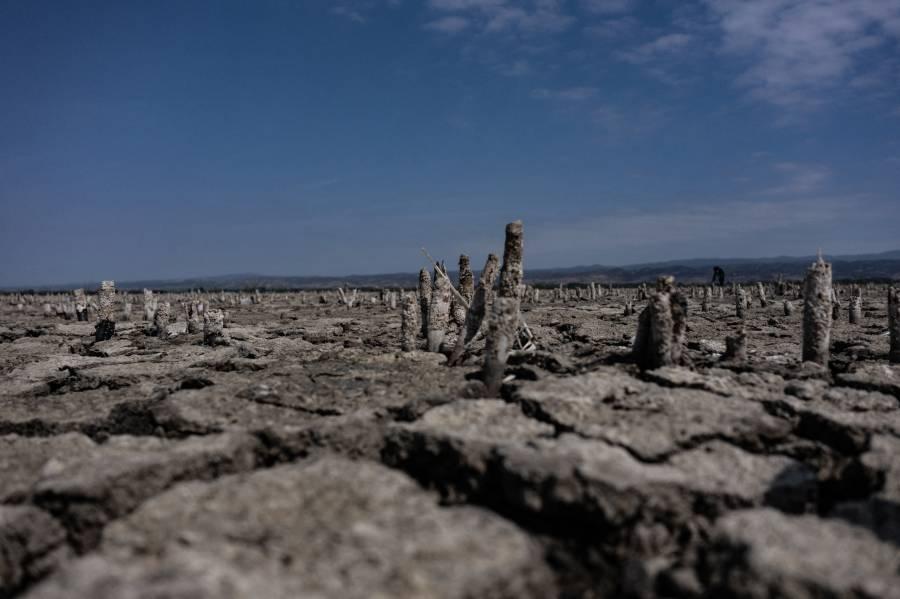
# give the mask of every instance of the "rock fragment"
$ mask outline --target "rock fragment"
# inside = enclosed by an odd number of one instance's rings
[[[65,543],[66,535],[64,528],[46,512],[30,506],[12,506],[0,505],[0,597],[11,597],[21,588],[40,579],[69,556],[69,550]]]
[[[532,598],[555,596],[554,581],[538,546],[512,524],[487,511],[469,507],[442,507],[406,475],[374,463],[326,457],[246,474],[224,477],[212,482],[182,484],[144,503],[137,511],[107,528],[99,555],[104,567],[89,558],[76,562],[35,589],[30,598],[117,597],[128,591],[143,596],[173,596],[238,597],[237,588],[247,592],[242,596],[343,598],[360,599],[365,597]],[[245,575],[253,585],[241,584]]]
[[[895,546],[879,541],[870,531],[838,521],[808,516],[791,516],[769,509],[755,509],[728,514],[716,524],[711,545],[704,552],[701,575],[707,578],[708,595],[753,599],[764,597],[788,597],[795,598],[824,597],[846,599],[900,597],[900,554]]]

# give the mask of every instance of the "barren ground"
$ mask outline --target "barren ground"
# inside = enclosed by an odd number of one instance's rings
[[[450,369],[443,354],[399,351],[400,312],[368,299],[348,310],[336,303],[300,303],[296,294],[264,294],[261,305],[229,305],[228,346],[204,347],[201,335],[181,333],[168,341],[145,335],[137,298],[134,321],[119,321],[114,339],[94,344],[94,324],[44,316],[40,301],[18,308],[4,299],[0,311],[0,597],[58,598],[417,597],[900,597],[900,365],[889,365],[884,287],[866,290],[862,324],[850,325],[844,310],[834,329],[830,370],[799,364],[802,305],[785,317],[780,299],[748,313],[749,362],[723,362],[724,339],[739,327],[730,295],[702,314],[697,300],[690,301],[688,351],[694,367],[639,372],[627,359],[638,316],[622,316],[624,296],[523,305],[524,316],[536,336],[538,352],[512,355],[501,399],[479,399],[479,353]]]

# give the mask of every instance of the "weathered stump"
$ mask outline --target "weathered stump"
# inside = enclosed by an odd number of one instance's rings
[[[459,262],[459,284],[458,291],[467,304],[471,304],[474,293],[474,277],[470,265],[470,258],[466,255],[460,255]],[[468,307],[461,302],[454,295],[452,303],[451,312],[453,317],[453,321],[460,327],[464,325]]]
[[[449,318],[451,298],[450,283],[445,277],[437,276],[434,281],[428,312],[427,332],[426,336],[428,352],[438,352],[445,337]]]
[[[747,362],[747,337],[745,329],[742,326],[736,335],[726,337],[726,351],[723,357],[726,360],[737,362]]]
[[[900,363],[900,288],[892,287],[888,291],[888,322],[890,342],[889,359],[890,363]]]
[[[228,343],[224,330],[225,320],[225,315],[223,311],[218,309],[208,310],[203,312],[203,332],[204,344],[212,346],[225,345]]]
[[[99,290],[98,305],[98,313],[99,319],[95,327],[95,340],[99,342],[111,339],[115,333],[115,285],[113,281],[103,281]]]
[[[785,316],[789,316],[793,314],[794,310],[794,304],[789,300],[784,300],[783,305],[783,311]]]
[[[421,327],[419,321],[420,310],[414,294],[404,295],[402,306],[401,321],[401,349],[404,351],[414,351],[417,346],[417,339]]]
[[[494,397],[498,395],[503,382],[505,369],[509,352],[513,345],[517,328],[519,304],[517,298],[503,297],[498,297],[494,302],[488,322],[488,330],[486,340],[482,378],[486,391],[486,397]]]
[[[471,341],[481,329],[485,320],[485,316],[494,301],[494,287],[498,273],[499,260],[497,256],[490,253],[479,278],[479,282],[467,312],[463,331],[459,334],[449,363],[453,364],[457,362],[465,350],[465,345]]]
[[[168,338],[168,328],[171,318],[171,304],[168,302],[159,302],[156,307],[150,332],[151,335],[164,339]]]
[[[802,352],[802,360],[816,363],[826,367],[829,360],[832,319],[832,265],[824,262],[821,257],[808,270],[804,284],[804,300]]]
[[[657,291],[651,295],[647,307],[641,312],[632,352],[635,361],[642,370],[656,369],[665,366],[679,365],[685,363],[684,347],[686,331],[687,300],[681,293],[674,290],[673,279],[669,277],[661,277],[657,283]]]
[[[498,297],[520,298],[520,289],[523,279],[523,226],[521,221],[515,221],[506,225],[503,263],[500,278],[500,284],[498,292]]]
[[[423,337],[427,337],[428,317],[429,306],[431,302],[432,286],[431,277],[426,269],[421,269],[419,274],[418,291],[418,296],[420,304],[421,320],[421,332]]]
[[[862,305],[861,296],[858,295],[851,297],[848,310],[849,320],[850,324],[858,324],[862,318]]]

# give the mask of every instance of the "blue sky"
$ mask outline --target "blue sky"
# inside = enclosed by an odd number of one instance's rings
[[[683,257],[750,256],[881,251],[900,247],[900,0],[455,0],[89,1],[0,0],[0,286],[114,278],[122,280],[249,272],[304,275],[413,271],[422,266],[420,246],[449,261],[466,251],[478,265],[488,251],[501,251],[503,224],[519,217],[526,223],[526,267],[632,263]]]

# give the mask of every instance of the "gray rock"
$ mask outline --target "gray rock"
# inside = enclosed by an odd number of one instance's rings
[[[284,462],[326,451],[354,458],[366,458],[378,461],[384,443],[385,419],[376,412],[369,410],[360,410],[348,415],[322,417],[303,425],[278,425],[265,428],[256,432],[267,449],[268,460],[273,463]]]
[[[82,552],[95,546],[104,527],[109,521],[128,513],[147,499],[180,481],[198,479],[211,479],[226,473],[248,470],[254,468],[260,448],[257,440],[250,435],[236,433],[172,442],[151,438],[117,437],[82,459],[75,461],[37,481],[33,489],[33,502],[56,516],[66,527],[70,541],[76,549]]]
[[[900,598],[900,552],[896,547],[879,541],[872,533],[836,520],[825,520],[811,516],[791,516],[767,509],[732,512],[717,523],[711,545],[705,551],[702,576],[707,578],[709,595],[757,599],[776,597],[806,599],[814,597],[843,598]]]
[[[900,365],[876,364],[855,365],[850,372],[838,374],[837,378],[843,385],[889,394],[900,400]]]
[[[551,378],[519,387],[514,396],[525,412],[570,431],[626,448],[642,460],[659,461],[681,448],[689,448],[707,440],[717,438],[754,451],[762,451],[770,445],[786,438],[793,429],[790,421],[772,416],[761,405],[734,397],[723,397],[706,391],[680,388],[664,388],[635,379],[620,371],[610,370],[566,378]],[[662,376],[676,369],[653,370],[654,376]]]
[[[24,437],[17,435],[0,436],[0,503],[19,503],[27,500],[34,484],[44,475],[64,470],[68,464],[90,455],[96,451],[97,445],[89,438],[78,433],[67,433],[61,435],[43,438]]]
[[[678,554],[717,516],[735,508],[770,504],[799,512],[815,502],[816,474],[793,459],[781,456],[754,455],[726,442],[708,440],[687,451],[677,451],[662,463],[647,463],[625,448],[567,433],[554,439],[542,423],[530,422],[501,402],[459,401],[432,410],[417,422],[390,426],[383,456],[388,463],[404,469],[424,483],[441,491],[449,501],[467,500],[489,505],[499,512],[562,534],[581,538],[622,560],[643,560],[645,564],[661,556]]]
[[[69,555],[69,550],[65,543],[66,535],[62,526],[47,513],[30,506],[0,506],[0,597],[11,596],[15,591],[29,583],[36,581],[45,575]]]
[[[108,527],[101,550],[103,562],[84,559],[27,595],[33,598],[119,596],[147,597],[178,596],[216,597],[233,582],[249,596],[282,597],[389,597],[508,598],[554,596],[553,580],[537,545],[509,522],[478,508],[443,508],[406,476],[373,463],[325,457],[315,460],[220,479],[210,483],[185,483],[147,502],[134,513]],[[224,597],[237,597],[241,594],[226,590]]]
[[[878,434],[872,438],[868,451],[860,457],[859,480],[855,480],[854,490],[864,492],[870,489],[876,490],[867,497],[842,503],[837,505],[830,515],[866,528],[881,539],[900,547],[900,438]]]

